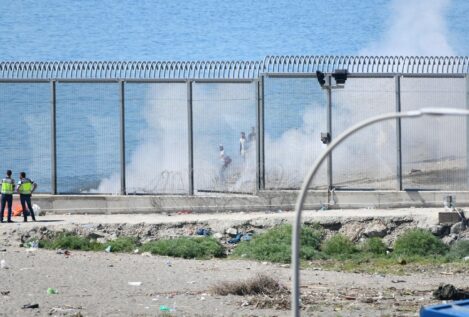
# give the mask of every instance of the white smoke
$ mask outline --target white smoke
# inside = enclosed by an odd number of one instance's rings
[[[188,127],[186,84],[154,84],[146,87],[146,93],[144,97],[138,95],[142,90],[127,93],[126,130],[135,129],[139,132],[135,140],[137,144],[128,158],[126,166],[126,188],[128,193],[188,193]],[[256,99],[254,85],[238,84],[195,84],[193,95],[193,129],[194,175],[195,188],[204,191],[253,191],[255,187],[255,147],[251,148],[247,154],[244,162],[238,154],[239,134],[242,130],[249,134],[250,127],[255,126],[255,106]],[[97,188],[91,191],[99,193],[118,193],[120,189],[120,177],[118,172],[102,180]],[[224,145],[226,154],[232,158],[232,162],[226,172],[227,182],[221,182],[220,174],[219,143]],[[142,102],[136,104],[135,99]]]
[[[255,105],[250,92],[246,93],[240,85],[216,85],[209,89],[202,89],[194,97],[194,138],[195,184],[197,189],[242,191],[253,188],[255,180],[255,149],[251,148],[246,157],[246,163],[241,162],[237,152],[239,131],[248,131],[255,121]],[[143,117],[146,123],[138,141],[138,145],[130,156],[127,166],[127,192],[187,192],[187,128],[186,102],[184,92],[177,97],[171,94],[171,87],[164,86],[156,92],[150,89],[143,107]],[[326,131],[326,113],[324,100],[319,103],[313,100],[301,110],[303,121],[295,126],[282,117],[275,119],[277,132],[287,126],[280,134],[265,130],[265,151],[266,179],[268,188],[291,188],[299,186],[305,174],[324,147],[320,141],[320,133]],[[454,51],[449,44],[445,16],[451,0],[394,0],[391,5],[391,15],[387,30],[381,39],[359,53],[368,55],[454,55]],[[397,161],[396,121],[388,121],[359,132],[348,140],[333,153],[334,183],[351,187],[394,189],[396,185]],[[463,157],[466,153],[466,142],[453,136],[466,134],[465,120],[443,118],[436,121],[402,121],[404,174],[408,174],[413,169],[431,168],[424,161],[436,162],[447,156]],[[377,114],[394,111],[396,102],[393,79],[348,79],[345,89],[333,91],[333,137],[354,123]],[[423,107],[465,107],[465,89],[463,80],[456,79],[450,82],[444,79],[430,80],[424,84],[410,80],[402,82],[402,101],[403,111]],[[226,175],[227,183],[220,183],[220,162],[217,148],[220,143],[224,144],[226,153],[234,159]],[[120,188],[119,175],[114,175],[101,182],[96,192],[118,192]],[[315,180],[315,187],[327,184],[325,164]],[[285,112],[292,111],[291,103],[295,102],[291,94],[286,94]],[[314,87],[319,87],[314,79],[310,81]],[[267,103],[265,111],[270,111]]]
[[[451,4],[451,0],[394,0],[390,7],[392,13],[384,36],[378,41],[361,51],[359,55],[390,55],[413,56],[442,56],[455,55],[454,51],[448,41],[448,31],[445,18],[446,11]]]

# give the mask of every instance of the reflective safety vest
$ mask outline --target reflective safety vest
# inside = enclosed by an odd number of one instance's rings
[[[26,178],[25,178],[20,180],[18,190],[20,194],[30,194],[32,193],[33,185],[32,181],[30,179]]]
[[[14,180],[10,178],[5,178],[2,180],[2,184],[1,193],[4,194],[13,194],[14,192]]]

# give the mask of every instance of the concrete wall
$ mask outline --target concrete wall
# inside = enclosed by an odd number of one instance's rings
[[[193,212],[262,211],[293,210],[297,195],[297,191],[263,191],[255,195],[226,194],[185,196],[181,195],[142,196],[94,195],[42,195],[38,194],[33,196],[33,203],[38,204],[45,212],[62,213],[99,214],[124,213],[151,213],[174,212],[189,210]],[[324,191],[310,191],[304,209],[316,209],[381,208],[414,207],[443,207],[443,200],[445,196],[450,194],[456,196],[456,206],[469,206],[469,192],[413,191],[338,191],[331,193]]]

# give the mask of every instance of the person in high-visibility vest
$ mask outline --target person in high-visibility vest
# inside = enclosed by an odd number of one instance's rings
[[[36,221],[34,213],[31,202],[31,195],[35,190],[37,188],[37,184],[30,179],[26,177],[26,173],[21,171],[19,181],[16,189],[20,196],[20,200],[22,207],[23,212],[24,222],[27,222],[27,213],[26,204],[30,214],[33,221]]]
[[[12,172],[11,170],[7,170],[6,175],[6,179],[5,177],[2,181],[1,192],[1,208],[0,206],[1,212],[0,221],[3,222],[3,216],[6,203],[8,203],[8,215],[7,220],[8,222],[12,222],[11,218],[12,214],[12,205],[13,195],[15,187],[15,183],[14,179],[11,178]]]

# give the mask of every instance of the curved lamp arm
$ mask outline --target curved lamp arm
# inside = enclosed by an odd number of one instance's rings
[[[324,160],[333,149],[354,133],[369,125],[383,121],[398,118],[413,118],[420,117],[424,115],[433,115],[437,116],[444,115],[448,115],[469,116],[469,110],[450,108],[423,108],[413,111],[388,113],[369,118],[354,125],[343,132],[329,144],[327,148],[317,159],[304,180],[299,193],[295,207],[295,217],[293,225],[292,238],[292,253],[291,257],[292,265],[292,312],[294,317],[300,317],[300,268],[300,260],[299,256],[300,246],[301,216],[304,203],[306,198],[307,190],[315,174]]]

